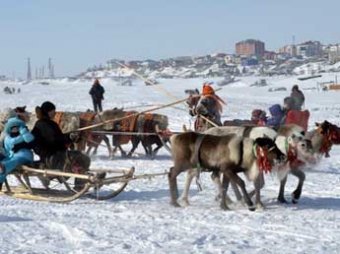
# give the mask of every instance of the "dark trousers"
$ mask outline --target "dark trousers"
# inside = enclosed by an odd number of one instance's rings
[[[104,111],[102,109],[102,100],[93,100],[95,99],[92,100],[93,102],[94,111],[97,113],[98,111],[100,112]]]

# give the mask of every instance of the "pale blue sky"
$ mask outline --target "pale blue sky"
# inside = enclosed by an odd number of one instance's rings
[[[56,75],[74,75],[95,64],[105,63],[110,58],[138,59],[156,59],[184,55],[200,55],[217,52],[233,53],[235,42],[249,38],[264,40],[267,49],[274,50],[283,45],[291,42],[294,34],[297,42],[312,39],[327,43],[340,42],[339,16],[340,0],[234,0],[95,0],[0,0],[0,27],[2,36],[0,42],[0,74],[26,77],[26,58],[31,57],[33,72],[36,66],[47,65],[48,56],[54,59]]]

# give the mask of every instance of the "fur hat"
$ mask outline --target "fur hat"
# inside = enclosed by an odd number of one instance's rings
[[[202,94],[205,95],[211,95],[215,94],[215,92],[213,88],[207,83],[206,83],[202,85],[204,86],[203,87]]]
[[[47,113],[49,112],[56,109],[55,105],[51,102],[49,101],[45,101],[41,106],[40,108],[42,112],[43,113],[49,114]]]

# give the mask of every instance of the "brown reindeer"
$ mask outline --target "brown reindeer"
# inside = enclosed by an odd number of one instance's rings
[[[225,201],[226,195],[226,191],[229,181],[235,182],[240,188],[250,210],[254,210],[253,204],[246,190],[244,181],[236,174],[239,172],[244,172],[250,180],[256,182],[261,169],[269,169],[275,165],[274,160],[283,161],[285,157],[272,140],[268,138],[259,138],[255,140],[238,136],[234,134],[223,136],[217,136],[201,134],[193,132],[187,132],[176,135],[172,135],[171,140],[172,154],[174,165],[170,170],[169,175],[168,174],[171,198],[171,204],[175,206],[179,206],[177,200],[178,196],[177,183],[176,177],[181,173],[195,167],[199,164],[202,169],[223,175],[223,180],[221,188],[222,192],[222,197],[220,205],[222,209],[228,209],[227,205]],[[256,191],[256,203],[260,205],[260,189],[255,183]]]

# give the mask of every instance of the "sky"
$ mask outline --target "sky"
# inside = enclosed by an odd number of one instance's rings
[[[101,0],[94,1],[86,0],[60,0],[56,1],[36,0],[0,0],[0,75],[25,78],[27,70],[27,58],[31,57],[32,72],[44,65],[46,70],[48,58],[52,58],[57,76],[73,76],[94,65],[105,64],[108,59],[117,58],[128,60],[141,59],[159,59],[187,55],[195,56],[219,52],[234,53],[234,45],[238,41],[250,38],[265,41],[267,50],[275,50],[284,45],[291,43],[294,35],[297,43],[309,40],[319,40],[324,44],[340,42],[340,32],[338,26],[338,11],[340,7],[340,1],[336,0],[234,0]]]

